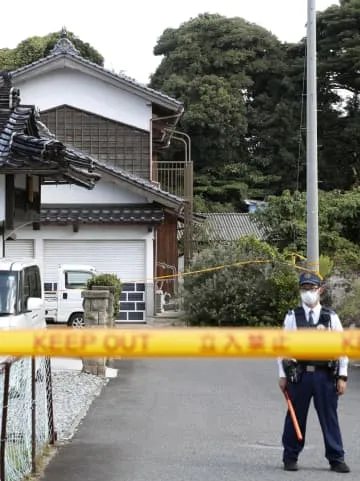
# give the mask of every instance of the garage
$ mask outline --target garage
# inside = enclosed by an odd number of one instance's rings
[[[34,258],[34,240],[18,240],[9,240],[5,242],[5,257],[10,257],[15,259],[24,258]]]
[[[120,311],[118,321],[125,322],[144,322],[146,309],[145,272],[145,240],[139,240],[127,241],[121,240],[44,240],[44,281],[48,283],[57,282],[57,272],[60,264],[84,264],[93,266],[101,273],[117,274],[123,284],[120,302]]]

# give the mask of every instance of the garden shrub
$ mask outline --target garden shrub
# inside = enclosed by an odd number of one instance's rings
[[[337,308],[336,311],[340,318],[344,327],[348,327],[354,323],[358,328],[360,325],[360,279],[356,279],[351,285],[348,293],[344,297],[340,304]]]
[[[111,287],[111,291],[114,297],[114,317],[116,317],[119,312],[119,308],[120,296],[122,290],[121,286],[121,282],[119,278],[114,274],[103,273],[101,274],[95,275],[88,280],[87,285],[87,289],[91,289],[97,286],[102,286]]]
[[[244,264],[185,276],[184,281],[184,307],[189,325],[196,326],[281,326],[285,315],[289,309],[299,304],[298,281],[299,272],[274,249],[266,243],[249,236],[236,241],[203,250],[194,259],[191,270],[199,270],[222,265],[227,266],[239,262],[245,262]]]

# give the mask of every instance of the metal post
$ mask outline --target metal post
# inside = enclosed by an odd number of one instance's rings
[[[184,170],[184,196],[185,200],[184,211],[184,270],[189,269],[193,254],[193,162],[188,162]]]
[[[55,429],[54,421],[53,400],[52,381],[51,366],[51,362],[50,357],[46,356],[45,359],[45,375],[46,387],[47,407],[47,411],[49,427],[49,439],[50,444],[54,445],[57,438],[57,435]]]
[[[32,451],[32,473],[36,473],[36,361],[33,356],[31,359],[31,429]]]
[[[314,271],[318,271],[319,267],[319,244],[318,221],[318,173],[317,150],[317,93],[316,64],[316,0],[308,0],[307,17],[307,250],[308,268]]]
[[[187,139],[188,143],[188,152],[187,159],[190,161],[192,161],[192,156],[191,137],[187,134],[184,132],[179,131],[172,129],[165,129],[167,132],[176,134],[184,136]]]
[[[191,145],[191,137],[184,132],[173,129],[173,134],[182,135],[188,140],[188,154],[185,159],[186,161],[184,167],[184,198],[185,202],[184,209],[184,267],[185,272],[190,266],[190,264],[193,254],[193,167]],[[180,140],[179,138],[172,135],[178,140]]]
[[[6,437],[7,433],[7,420],[8,408],[9,392],[10,370],[10,362],[5,362],[4,371],[4,385],[3,400],[2,415],[1,438],[1,452],[0,473],[0,477],[1,481],[5,481],[5,474],[6,470],[5,461]]]

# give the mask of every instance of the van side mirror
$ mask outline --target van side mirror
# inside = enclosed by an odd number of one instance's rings
[[[27,301],[27,309],[28,311],[32,311],[38,309],[43,305],[43,301],[42,298],[29,297]]]

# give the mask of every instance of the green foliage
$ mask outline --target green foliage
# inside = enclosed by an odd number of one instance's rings
[[[191,269],[196,270],[222,265],[227,266],[237,263],[244,264],[201,273],[186,277],[184,284],[184,304],[189,324],[195,326],[262,326],[271,325],[280,326],[288,309],[298,304],[298,274],[293,266],[288,264],[278,252],[267,244],[252,237],[243,237],[239,241],[206,249],[201,252],[195,259]]]
[[[119,307],[120,295],[122,290],[121,283],[120,279],[114,274],[103,273],[105,274],[101,274],[95,275],[88,280],[87,285],[87,289],[91,290],[97,286],[103,286],[110,287],[111,292],[114,296],[114,318],[119,312]]]
[[[299,192],[291,193],[288,189],[279,196],[268,196],[267,203],[261,210],[256,211],[250,215],[261,223],[267,226],[268,230],[266,240],[272,245],[274,245],[282,251],[286,249],[296,253],[305,254],[306,240],[306,194]]]
[[[186,113],[178,126],[192,137],[195,168],[195,193],[204,199],[210,212],[215,210],[211,205],[225,204],[227,210],[242,211],[245,196],[261,200],[270,195],[280,195],[283,190],[301,191],[306,188],[305,124],[306,112],[305,39],[293,44],[282,43],[268,31],[241,18],[226,18],[219,15],[203,14],[184,23],[178,29],[165,29],[153,51],[163,58],[151,81],[151,86],[183,100]],[[318,14],[317,27],[318,69],[318,103],[319,185],[325,192],[336,189],[347,190],[360,186],[360,115],[359,102],[360,82],[358,73],[360,62],[360,0],[342,0],[339,5],[334,5]],[[292,234],[297,238],[304,232],[304,224],[287,225],[284,230],[301,229]],[[345,102],[338,92],[346,93],[348,97]],[[176,157],[177,151],[170,149],[170,155]]]
[[[54,32],[41,37],[38,36],[30,37],[22,41],[13,49],[0,49],[0,71],[9,71],[23,67],[48,55],[60,37],[61,32]],[[104,59],[101,54],[88,43],[84,42],[78,38],[71,32],[67,32],[67,37],[79,51],[81,56],[90,61],[102,66],[104,65]]]
[[[151,79],[151,87],[161,90],[183,101],[186,109],[179,128],[191,135],[196,172],[199,177],[195,183],[195,191],[209,202],[231,204],[233,209],[241,209],[244,197],[251,195],[253,197],[262,196],[270,182],[279,180],[279,176],[268,171],[269,161],[256,153],[263,148],[265,140],[271,138],[264,128],[271,125],[275,134],[291,109],[278,107],[280,94],[285,88],[283,81],[286,64],[280,42],[268,31],[241,18],[228,18],[215,14],[203,14],[184,23],[177,29],[166,29],[154,49],[155,55],[162,55],[163,59]],[[286,130],[281,132],[282,142],[289,137]],[[263,112],[262,123],[256,116],[256,112]],[[272,154],[267,146],[267,158]],[[275,117],[278,108],[279,115]]]
[[[233,212],[233,207],[231,203],[213,202],[209,203],[202,194],[194,194],[194,211],[201,213],[208,213],[212,212],[216,213],[223,212]]]
[[[319,262],[319,269],[320,275],[324,278],[326,278],[330,276],[334,265],[334,261],[328,256],[324,255],[320,255]]]
[[[360,239],[359,235],[360,229],[360,188],[344,192],[337,191],[325,192],[319,191],[319,241],[321,254],[331,259],[331,264],[328,260],[328,268],[334,269],[339,273],[345,274],[349,272],[360,271]],[[290,250],[306,257],[306,197],[304,193],[285,191],[281,196],[269,196],[267,206],[252,214],[254,218],[268,227],[267,242],[277,247],[281,251]]]
[[[215,246],[218,242],[213,240],[213,232],[211,228],[205,220],[193,223],[192,238],[193,248],[195,252],[204,249],[208,248],[211,246]],[[183,235],[179,237],[178,246],[178,251],[179,255],[184,255],[184,237]]]
[[[341,303],[337,308],[337,312],[344,326],[347,327],[353,323],[359,326],[360,306],[360,279],[356,279],[352,284],[350,290],[346,295]]]

